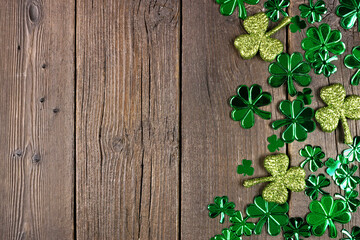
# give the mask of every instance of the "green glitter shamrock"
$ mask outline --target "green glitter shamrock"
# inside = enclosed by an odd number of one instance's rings
[[[303,92],[298,91],[297,95],[297,99],[303,101],[305,105],[311,105],[312,101],[312,96],[313,98],[312,91],[310,88],[305,88],[304,87]]]
[[[243,159],[242,161],[242,165],[238,165],[237,169],[237,173],[239,174],[243,174],[244,176],[249,175],[247,176],[252,176],[254,172],[254,168],[250,166],[252,165],[252,161],[250,160]]]
[[[247,14],[246,9],[244,5],[244,2],[251,5],[255,5],[261,0],[216,0],[217,3],[221,5],[220,8],[220,13],[225,16],[229,16],[233,14],[234,11],[237,6],[239,7],[239,18],[244,19],[248,18],[247,17]]]
[[[222,230],[222,234],[220,235],[216,235],[214,238],[214,240],[242,240],[242,238],[241,237],[236,235],[236,233],[226,228]]]
[[[302,40],[302,47],[305,52],[305,57],[307,61],[312,62],[316,61],[316,56],[320,51],[325,50],[330,52],[336,55],[342,54],[346,49],[345,45],[341,40],[342,36],[340,30],[332,30],[328,24],[322,23],[318,28],[314,27],[308,28],[306,33],[307,37]]]
[[[341,154],[337,156],[336,160],[332,158],[329,158],[325,163],[325,165],[329,168],[325,169],[329,176],[333,176],[335,173],[336,169],[338,169],[339,168],[341,164],[347,164],[348,162],[348,160]]]
[[[216,196],[214,200],[214,204],[210,204],[208,205],[209,215],[210,218],[215,218],[219,215],[221,216],[220,221],[220,223],[224,224],[225,214],[231,217],[234,213],[235,212],[234,207],[235,209],[235,204],[232,202],[228,202],[228,197],[226,196],[220,197]]]
[[[254,114],[256,114],[264,119],[271,119],[271,113],[266,111],[260,110],[259,108],[270,104],[272,100],[270,93],[262,92],[262,88],[258,85],[254,83],[249,90],[248,86],[244,85],[239,86],[237,90],[237,95],[231,97],[230,102],[230,106],[234,109],[231,113],[231,116],[234,121],[240,121],[240,124],[243,128],[248,129],[254,126],[255,123]]]
[[[276,22],[279,20],[281,14],[285,17],[289,16],[288,15],[283,9],[289,7],[290,3],[290,0],[266,0],[268,1],[264,3],[264,7],[267,9],[266,14],[269,18],[271,21]]]
[[[309,163],[309,170],[313,172],[317,171],[319,168],[323,167],[324,163],[320,160],[323,159],[325,157],[325,153],[322,151],[321,147],[317,146],[313,147],[310,145],[306,145],[304,148],[299,151],[299,153],[301,156],[306,158],[302,163],[301,161],[300,167],[304,168],[307,163]]]
[[[280,103],[279,108],[281,112],[287,119],[277,120],[272,123],[272,128],[276,130],[281,127],[288,126],[282,134],[282,138],[285,143],[290,143],[296,140],[300,142],[306,140],[308,132],[312,132],[315,130],[316,126],[315,122],[312,119],[314,115],[313,109],[309,107],[304,107],[304,102],[300,100],[288,101],[290,100],[285,100]]]
[[[351,79],[351,84],[354,85],[359,85],[360,81],[360,46],[357,46],[352,49],[352,54],[347,55],[344,59],[344,64],[347,68],[352,69],[357,69],[357,70]]]
[[[307,238],[311,236],[311,232],[310,231],[311,227],[301,218],[299,217],[295,217],[297,218],[290,218],[289,221],[288,225],[283,226],[283,230],[285,239],[288,240],[300,240],[300,236]]]
[[[272,152],[278,151],[284,146],[284,142],[280,137],[279,140],[275,134],[267,138],[268,142],[269,142],[268,147],[267,145],[269,151]]]
[[[301,13],[301,17],[303,18],[307,18],[308,22],[312,24],[315,22],[319,22],[322,20],[322,16],[321,15],[326,13],[327,11],[326,7],[325,6],[325,2],[321,0],[316,1],[315,5],[314,3],[313,5],[313,0],[309,0],[309,5],[301,4],[299,7],[299,9]]]
[[[339,0],[340,4],[341,5],[337,6],[336,13],[341,19],[340,24],[344,29],[348,29],[352,28],[355,24],[356,20],[358,20],[360,13],[360,2],[357,0]],[[358,31],[360,31],[360,24],[358,24]]]
[[[315,200],[318,198],[318,194],[321,193],[323,195],[328,195],[329,193],[321,189],[330,185],[330,180],[326,178],[324,174],[320,174],[316,177],[315,175],[310,175],[306,181],[306,185],[305,194],[310,197],[311,200]]]
[[[242,235],[250,236],[255,227],[255,223],[249,222],[247,222],[248,218],[249,217],[243,218],[243,217],[240,211],[236,211],[232,217],[230,217],[230,222],[234,224],[229,228],[229,229],[234,232],[239,236],[244,236]]]
[[[306,28],[306,26],[307,26],[305,21],[304,20],[300,20],[300,17],[298,16],[294,16],[296,17],[292,17],[291,20],[292,23],[290,25],[290,29],[292,33],[294,33],[298,31],[301,32],[301,30]]]
[[[351,191],[345,191],[345,196],[340,195],[342,194],[335,193],[335,197],[339,198],[346,202],[347,206],[348,206],[348,210],[351,212],[356,212],[358,207],[360,206],[360,200],[358,199],[357,198],[359,194],[358,192],[354,190],[349,190]]]
[[[358,167],[354,165],[352,168],[348,168],[350,167],[346,164],[341,164],[339,168],[336,170],[334,175],[333,176],[334,180],[337,185],[341,187],[341,189],[346,190],[355,189],[356,185],[360,183],[360,177],[356,176],[353,176],[356,171],[357,171]]]
[[[311,70],[309,63],[304,62],[301,53],[296,52],[290,55],[286,53],[282,53],[277,56],[277,61],[269,65],[269,71],[271,75],[268,79],[269,84],[273,87],[279,87],[286,82],[288,87],[288,91],[291,96],[294,96],[298,93],[294,85],[294,81],[301,86],[308,86],[311,82],[311,78],[309,74]]]
[[[351,219],[351,215],[347,208],[346,203],[342,200],[338,199],[334,201],[333,197],[326,195],[321,198],[321,201],[315,200],[311,202],[309,206],[310,212],[307,216],[306,220],[307,220],[308,224],[312,226],[312,232],[314,236],[322,236],[325,232],[329,226],[329,238],[337,238],[337,230],[335,224],[337,222],[343,224],[348,223]]]
[[[331,57],[329,57],[329,52],[326,50],[322,50],[317,54],[315,59],[313,63],[311,65],[314,70],[315,73],[319,75],[322,74],[326,77],[328,77],[332,74],[333,74],[337,71],[337,67],[333,64],[331,62],[339,59],[337,57],[336,55]]]
[[[359,240],[360,238],[360,227],[356,226],[355,225],[352,229],[351,235],[346,229],[341,230],[343,231],[341,232],[348,237],[345,238],[341,238],[340,240]]]
[[[274,203],[265,201],[261,196],[257,196],[254,200],[254,204],[249,204],[246,209],[247,215],[251,218],[260,218],[256,225],[254,232],[256,235],[260,234],[263,227],[266,222],[267,226],[267,232],[272,236],[278,235],[281,231],[281,227],[286,225],[289,219],[287,213],[289,209],[288,204],[289,203],[285,203],[281,205]]]
[[[354,137],[353,144],[347,145],[351,148],[343,150],[342,155],[349,161],[347,162],[352,162],[355,160],[359,162],[360,162],[360,138],[359,136],[355,136],[357,137]]]

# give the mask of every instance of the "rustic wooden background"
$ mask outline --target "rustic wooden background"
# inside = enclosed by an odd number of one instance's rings
[[[264,185],[246,189],[239,184],[244,178],[235,173],[242,159],[252,159],[256,170],[254,177],[266,175],[261,163],[268,153],[266,137],[279,132],[271,130],[270,123],[282,117],[276,109],[280,101],[289,98],[284,87],[273,89],[267,83],[269,63],[261,61],[259,57],[245,61],[240,58],[232,44],[235,37],[244,32],[236,13],[228,18],[219,14],[219,7],[214,0],[135,0],[131,1],[119,0],[3,0],[0,9],[0,101],[0,154],[0,239],[208,239],[228,226],[218,224],[218,219],[209,219],[206,206],[216,196],[228,195],[241,211],[258,195]],[[266,121],[257,117],[255,127],[246,131],[229,118],[230,108],[227,101],[239,85],[258,83],[274,95],[274,103],[265,109],[273,111],[272,121]],[[349,94],[360,94],[359,88],[349,85],[350,77],[354,72],[343,67],[343,57],[351,51],[352,47],[360,44],[357,28],[345,31],[338,26],[339,19],[334,13],[339,0],[328,0],[327,5],[329,12],[323,20],[334,28],[341,29],[348,50],[336,63],[339,71],[329,78],[313,75],[312,87],[316,95],[312,107],[317,108],[323,105],[318,96],[319,89],[330,83],[343,82]],[[345,148],[341,129],[331,134],[317,131],[311,134],[305,143],[322,146],[328,157],[334,157]],[[283,29],[274,36],[284,41],[287,52],[302,51],[299,44],[306,33],[292,33],[287,29]],[[290,199],[290,216],[305,216],[309,200],[303,193],[292,193]],[[306,144],[296,142],[281,149],[291,157],[294,166],[302,160],[297,151]],[[299,14],[298,5],[306,1],[293,1],[288,11],[290,15]],[[250,14],[262,11],[263,1],[255,6],[246,5]],[[360,128],[359,122],[349,121],[353,135],[359,134]],[[360,224],[360,215],[356,213],[347,228]],[[250,239],[282,239],[261,234]],[[332,185],[330,193],[338,192],[337,187]]]

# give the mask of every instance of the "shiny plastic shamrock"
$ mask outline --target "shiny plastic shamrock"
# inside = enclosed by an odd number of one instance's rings
[[[356,171],[357,171],[358,167],[354,165],[352,168],[348,168],[350,167],[346,164],[342,164],[335,172],[335,173],[333,176],[334,180],[337,185],[341,187],[341,189],[349,191],[350,190],[355,189],[356,185],[360,183],[360,177],[356,176],[353,176]]]
[[[255,223],[249,222],[247,222],[248,218],[249,217],[243,218],[243,217],[240,211],[236,211],[232,217],[230,217],[230,222],[234,224],[229,228],[229,229],[234,232],[239,236],[244,236],[242,235],[250,236],[255,227]]]
[[[315,5],[314,3],[313,5],[313,0],[309,0],[309,5],[301,4],[299,7],[299,9],[301,13],[301,17],[303,18],[307,18],[309,23],[313,24],[315,22],[319,22],[322,20],[322,16],[321,15],[326,13],[327,11],[326,7],[325,6],[325,2],[321,0],[316,1]]]
[[[345,196],[340,195],[342,194],[335,193],[335,197],[339,198],[346,202],[347,206],[348,206],[348,210],[351,212],[356,212],[358,207],[360,206],[360,200],[358,199],[357,198],[359,194],[358,192],[354,190],[349,190],[351,191],[345,191]]]
[[[322,74],[326,77],[328,77],[332,74],[333,74],[337,71],[337,67],[333,64],[331,62],[339,59],[337,57],[336,55],[331,57],[329,56],[329,52],[326,50],[321,50],[317,55],[314,61],[311,65],[314,70],[315,73],[319,75]]]
[[[340,4],[337,8],[336,10],[336,14],[341,18],[340,23],[341,26],[345,29],[349,29],[353,27],[358,19],[360,15],[360,1],[356,0],[339,0]],[[358,22],[358,31],[360,31],[360,26]]]
[[[331,30],[330,26],[324,23],[319,26],[319,28],[313,27],[308,28],[306,34],[308,37],[302,40],[302,47],[305,51],[305,58],[310,62],[314,62],[318,53],[323,50],[328,51],[336,55],[342,54],[346,49],[345,45],[341,40],[342,36],[340,30]]]
[[[352,49],[352,54],[348,55],[344,58],[344,64],[347,68],[352,69],[357,69],[357,70],[351,79],[351,84],[354,85],[359,85],[360,81],[360,46],[357,46]]]
[[[239,18],[244,19],[248,18],[247,17],[247,14],[246,9],[244,5],[244,2],[251,5],[255,5],[261,0],[216,0],[217,3],[221,5],[220,8],[220,13],[225,16],[229,16],[232,15],[237,6],[239,7]]]
[[[359,240],[360,238],[360,227],[356,226],[355,225],[352,229],[351,235],[345,228],[344,230],[343,228],[342,233],[347,236],[344,238],[339,239],[342,240]]]
[[[242,240],[242,238],[236,235],[236,233],[230,230],[225,228],[225,229],[222,230],[222,234],[220,235],[215,236],[214,239],[215,240]]]
[[[277,120],[272,123],[272,128],[277,129],[284,126],[287,126],[286,130],[282,134],[282,138],[285,143],[290,143],[296,140],[300,142],[306,140],[308,132],[312,132],[315,130],[316,126],[315,122],[312,119],[314,115],[314,110],[309,107],[304,107],[304,102],[300,100],[288,101],[290,100],[285,100],[280,103],[279,109],[283,115],[285,115],[286,119]]]
[[[231,97],[230,102],[230,106],[234,109],[231,113],[231,116],[234,121],[240,121],[240,124],[243,128],[248,129],[254,126],[255,123],[254,114],[256,114],[264,119],[271,119],[271,113],[266,111],[260,110],[259,108],[270,104],[272,100],[270,93],[262,92],[262,88],[259,85],[255,84],[248,88],[245,84],[238,87],[237,91],[237,95]]]
[[[298,217],[294,218],[290,218],[289,221],[288,225],[287,225],[283,227],[284,237],[287,240],[300,240],[300,236],[301,237],[307,238],[311,236],[310,228],[311,228],[302,218]]]
[[[332,158],[329,158],[325,163],[325,164],[327,167],[326,171],[330,177],[334,175],[336,170],[342,165],[340,164],[347,164],[348,162],[348,160],[341,154],[337,156],[336,160]]]
[[[309,88],[305,88],[304,87],[303,92],[298,91],[297,95],[297,99],[303,101],[305,105],[311,105],[313,96],[312,94],[312,90]]]
[[[269,62],[274,60],[276,56],[282,52],[284,48],[283,44],[278,39],[270,38],[270,36],[291,22],[290,17],[285,17],[277,26],[270,31],[266,32],[269,24],[269,20],[265,13],[259,13],[246,19],[243,24],[245,29],[249,34],[245,34],[238,36],[235,40],[234,44],[243,59],[250,59],[256,55],[259,50],[260,54],[260,57],[264,60]]]
[[[282,53],[277,56],[277,61],[269,65],[269,71],[271,75],[268,79],[269,84],[273,87],[279,87],[285,83],[287,83],[288,91],[291,96],[294,96],[298,93],[294,85],[294,81],[301,86],[308,86],[311,82],[311,77],[308,75],[311,70],[309,63],[304,62],[301,53],[295,52],[291,56],[286,53]]]
[[[272,236],[278,235],[281,231],[281,227],[286,225],[289,219],[287,213],[289,209],[288,204],[289,203],[285,203],[281,205],[272,202],[268,202],[260,196],[256,196],[254,200],[254,204],[249,204],[246,209],[247,215],[251,218],[260,218],[255,227],[254,232],[256,235],[260,234],[263,227],[266,222],[267,226],[267,232]]]
[[[271,152],[279,151],[284,145],[284,142],[280,137],[279,140],[275,134],[267,138],[268,142],[269,142],[268,146],[268,150]]]
[[[352,144],[353,141],[347,121],[347,119],[360,120],[360,97],[355,95],[350,96],[346,97],[346,92],[344,87],[340,84],[334,84],[329,86],[323,87],[320,92],[320,98],[329,106],[321,108],[316,111],[315,118],[320,125],[323,131],[328,132],[333,132],[337,127],[340,119],[341,120],[344,132],[345,140],[345,144]]]
[[[322,151],[321,147],[317,146],[313,147],[310,145],[306,145],[304,148],[299,151],[299,153],[301,156],[306,158],[302,163],[301,161],[300,167],[304,168],[307,163],[309,163],[309,170],[313,172],[317,171],[319,167],[320,168],[324,166],[323,162],[320,160],[323,159],[325,157],[325,153]]]
[[[330,180],[326,178],[324,174],[320,174],[316,177],[315,175],[310,175],[306,181],[306,185],[305,194],[310,197],[311,200],[315,200],[318,198],[318,194],[321,193],[322,195],[326,195],[330,194],[322,189],[330,185]]]
[[[306,26],[307,26],[305,21],[304,20],[300,20],[300,17],[298,16],[294,16],[296,17],[292,17],[291,20],[290,29],[292,33],[294,33],[298,31],[301,32],[301,30],[306,28]]]
[[[360,162],[360,138],[359,136],[355,136],[357,137],[354,137],[353,143],[348,146],[350,147],[349,149],[345,149],[342,153],[342,155],[349,161],[347,162],[352,162],[355,160],[359,162]]]
[[[290,3],[290,0],[267,0],[264,4],[265,9],[267,9],[266,14],[269,18],[271,21],[276,22],[279,20],[280,16],[280,14],[286,17],[288,16],[287,12],[286,12],[282,9],[289,7]]]
[[[272,176],[259,178],[244,181],[243,185],[246,187],[251,187],[258,183],[267,182],[271,182],[264,189],[262,193],[262,197],[269,202],[274,202],[280,204],[286,203],[288,196],[288,189],[295,192],[299,192],[304,191],[305,187],[305,176],[306,174],[303,168],[297,167],[292,167],[288,169],[289,165],[289,157],[285,154],[279,154],[275,155],[270,155],[265,158],[264,163],[264,167]]]
[[[224,223],[225,215],[225,214],[231,217],[234,213],[235,212],[234,207],[235,209],[235,204],[232,202],[228,202],[228,197],[226,196],[220,197],[216,196],[214,200],[214,204],[210,204],[208,205],[209,215],[210,218],[215,218],[219,215],[221,216],[220,221],[220,223]]]
[[[243,174],[244,176],[249,175],[247,176],[252,176],[254,172],[254,168],[250,166],[252,165],[252,161],[250,160],[243,159],[242,161],[242,165],[238,165],[237,169],[237,173],[239,174]]]
[[[322,197],[320,201],[315,200],[311,202],[309,206],[311,212],[307,216],[306,221],[307,219],[308,224],[312,226],[312,232],[314,236],[322,236],[325,232],[328,227],[329,229],[329,238],[337,238],[337,230],[335,224],[337,222],[343,224],[348,223],[351,219],[351,215],[349,211],[345,202],[339,199],[334,201],[332,197],[328,195]]]

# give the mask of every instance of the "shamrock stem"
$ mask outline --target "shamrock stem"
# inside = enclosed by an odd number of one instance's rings
[[[344,114],[342,113],[340,117],[342,123],[343,131],[344,129],[344,134],[345,144],[351,144],[353,143],[353,139],[351,134],[350,129],[348,125],[347,120]]]
[[[276,27],[269,31],[265,34],[266,37],[270,37],[270,36],[278,31],[282,28],[289,24],[291,22],[291,18],[289,17],[285,17]]]
[[[244,181],[243,185],[248,188],[253,186],[259,183],[274,181],[275,179],[275,178],[271,176],[269,177],[265,177],[252,179]]]

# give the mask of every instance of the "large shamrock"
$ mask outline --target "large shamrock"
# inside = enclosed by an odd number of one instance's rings
[[[333,74],[337,71],[337,67],[333,64],[330,62],[337,60],[338,60],[337,56],[333,56],[331,57],[329,56],[329,52],[325,50],[321,50],[316,56],[315,59],[311,65],[314,70],[315,73],[319,75],[322,74],[326,77],[328,77],[332,74]]]
[[[248,218],[249,217],[243,218],[243,217],[240,211],[236,211],[232,217],[230,217],[230,222],[234,224],[229,228],[229,229],[234,232],[239,236],[244,236],[242,235],[250,236],[255,227],[255,223],[249,222],[247,222]]]
[[[220,8],[220,13],[223,15],[227,16],[232,15],[234,11],[237,6],[239,7],[239,18],[244,19],[248,18],[247,17],[247,14],[246,9],[244,5],[244,2],[248,4],[253,5],[257,4],[260,0],[216,0],[217,3],[221,5]]]
[[[220,197],[216,196],[214,200],[214,204],[210,204],[208,205],[209,215],[210,218],[214,218],[218,216],[219,215],[221,215],[220,222],[220,223],[224,223],[225,215],[225,214],[231,217],[234,213],[235,212],[234,207],[235,209],[235,204],[232,202],[228,202],[228,197],[226,196]]]
[[[335,193],[335,197],[339,198],[346,202],[347,206],[348,206],[348,210],[351,212],[356,212],[358,207],[360,206],[360,200],[357,198],[359,194],[358,192],[354,190],[349,190],[351,191],[345,191],[345,196],[340,195],[342,194]]]
[[[347,68],[352,69],[357,69],[357,70],[351,79],[351,84],[354,85],[359,85],[360,81],[360,46],[357,46],[352,49],[352,54],[348,55],[344,58],[344,64]]]
[[[274,203],[265,201],[261,196],[257,196],[254,200],[254,204],[249,204],[246,210],[247,215],[251,218],[260,218],[256,225],[254,232],[256,235],[260,234],[263,227],[266,222],[267,226],[267,231],[270,235],[274,236],[278,235],[281,231],[281,226],[285,226],[288,222],[288,218],[287,213],[289,208],[287,203],[281,205]]]
[[[328,132],[332,132],[336,129],[340,118],[344,130],[345,140],[345,144],[352,144],[353,141],[348,124],[346,119],[360,120],[360,97],[355,95],[350,96],[346,97],[345,88],[340,84],[334,84],[329,86],[323,87],[320,92],[320,97],[328,106],[320,109],[316,111],[315,118],[320,125],[323,131]]]
[[[346,229],[341,230],[343,231],[341,232],[348,237],[345,238],[341,238],[340,240],[359,240],[360,238],[360,227],[356,226],[355,225],[352,229],[351,235]]]
[[[237,91],[237,95],[231,97],[230,102],[231,107],[234,109],[231,113],[231,116],[234,121],[241,121],[240,124],[243,128],[247,129],[253,127],[255,122],[254,113],[264,119],[271,119],[271,113],[266,111],[261,110],[258,108],[271,104],[272,98],[270,94],[266,92],[262,92],[262,88],[259,85],[255,84],[248,88],[245,84],[238,87]]]
[[[310,62],[314,62],[318,53],[322,50],[328,51],[336,55],[342,54],[346,49],[345,45],[341,40],[342,36],[340,30],[331,30],[330,26],[324,23],[319,26],[319,28],[313,27],[308,28],[307,33],[306,31],[307,38],[302,40],[302,47],[305,51],[305,58]]]
[[[311,200],[315,200],[318,198],[318,194],[321,193],[323,195],[325,195],[330,194],[322,189],[322,188],[326,187],[330,185],[330,180],[326,178],[324,174],[319,174],[318,178],[314,175],[310,175],[306,181],[306,185],[305,194],[310,197]]]
[[[237,169],[237,173],[239,174],[243,174],[244,176],[249,175],[247,176],[252,176],[254,172],[254,168],[250,166],[252,165],[252,161],[250,160],[243,159],[242,161],[242,165],[238,165]]]
[[[343,224],[347,223],[351,220],[351,215],[347,208],[346,203],[342,200],[339,199],[334,201],[332,197],[328,195],[322,197],[320,201],[315,200],[311,202],[309,206],[311,212],[307,216],[306,220],[312,227],[312,232],[314,236],[322,236],[325,232],[329,226],[329,234],[330,238],[337,238],[337,230],[335,224],[337,222]]]
[[[236,233],[230,230],[225,228],[225,229],[222,230],[222,234],[220,235],[216,235],[214,238],[214,240],[242,240],[242,238],[241,237],[236,235]]]
[[[256,184],[264,182],[271,182],[263,189],[262,195],[265,200],[269,202],[274,202],[279,204],[283,204],[287,201],[288,195],[288,189],[295,192],[299,192],[305,190],[305,176],[306,174],[303,168],[297,167],[292,167],[288,170],[289,164],[289,157],[285,154],[278,154],[276,155],[270,155],[265,158],[264,163],[265,168],[272,176],[260,178],[253,179],[244,181],[243,185],[246,187],[250,187]]]
[[[269,20],[265,13],[259,13],[246,19],[243,24],[245,29],[249,34],[245,34],[238,36],[235,40],[234,44],[243,59],[250,59],[256,55],[259,50],[260,54],[260,57],[264,60],[269,62],[274,60],[276,56],[282,52],[284,47],[282,43],[278,39],[270,38],[270,36],[291,22],[291,20],[289,17],[285,17],[280,24],[271,30],[266,32],[269,24]]]
[[[325,6],[325,2],[321,0],[319,0],[314,4],[313,5],[313,0],[309,0],[309,5],[301,4],[299,7],[299,8],[301,12],[301,17],[304,18],[308,17],[308,22],[312,24],[315,22],[319,22],[322,20],[322,16],[321,15],[326,13],[327,11],[326,7]]]
[[[359,136],[355,136],[357,137],[354,137],[353,143],[348,146],[350,147],[349,149],[345,149],[342,153],[342,155],[349,161],[347,162],[352,162],[355,160],[359,162],[360,162],[360,138]]]
[[[353,27],[357,19],[359,18],[360,14],[360,1],[356,0],[339,0],[340,4],[337,8],[336,10],[336,14],[340,17],[341,17],[340,24],[344,29],[349,29]],[[358,23],[358,31],[360,31],[360,26]]]
[[[298,93],[294,85],[294,81],[301,86],[308,86],[311,82],[311,78],[309,75],[311,68],[309,64],[303,61],[303,57],[302,57],[301,53],[296,52],[291,55],[285,53],[281,53],[277,58],[277,62],[271,63],[269,66],[269,71],[271,75],[268,79],[269,84],[273,87],[279,87],[286,82],[288,87],[288,91],[291,96],[294,96]]]
[[[341,154],[337,156],[336,160],[332,158],[329,158],[325,163],[325,165],[329,168],[325,169],[329,176],[333,176],[334,175],[336,170],[342,165],[340,164],[347,164],[348,162],[348,160]]]
[[[298,217],[294,218],[290,218],[289,221],[288,225],[284,226],[283,225],[284,236],[286,240],[299,240],[300,236],[307,238],[311,236],[310,228],[311,228],[302,218]]]
[[[308,132],[312,132],[315,130],[316,126],[315,122],[312,119],[314,115],[313,109],[309,107],[304,107],[304,102],[300,100],[288,101],[290,100],[285,100],[280,103],[279,108],[281,112],[287,119],[277,120],[272,123],[272,128],[277,129],[284,126],[288,126],[282,134],[282,138],[286,143],[290,143],[296,140],[300,142],[306,140]]]
[[[313,172],[317,171],[317,169],[323,167],[323,162],[320,160],[323,159],[325,157],[325,153],[322,151],[321,147],[317,146],[313,147],[310,145],[306,145],[304,148],[299,151],[299,153],[301,156],[306,158],[302,163],[301,161],[300,167],[304,168],[307,163],[309,163],[309,170]]]
[[[350,167],[346,164],[342,164],[335,172],[335,173],[333,176],[334,180],[337,185],[341,187],[341,189],[349,191],[350,190],[355,189],[356,185],[360,183],[360,177],[356,176],[353,176],[356,171],[357,171],[358,167],[354,165],[352,168],[348,168]]]
[[[269,18],[270,19],[274,22],[278,21],[280,17],[280,13],[281,14],[286,17],[288,16],[287,12],[286,12],[282,9],[289,7],[290,3],[290,0],[266,0],[268,1],[264,3],[264,7],[267,9],[266,14]]]

